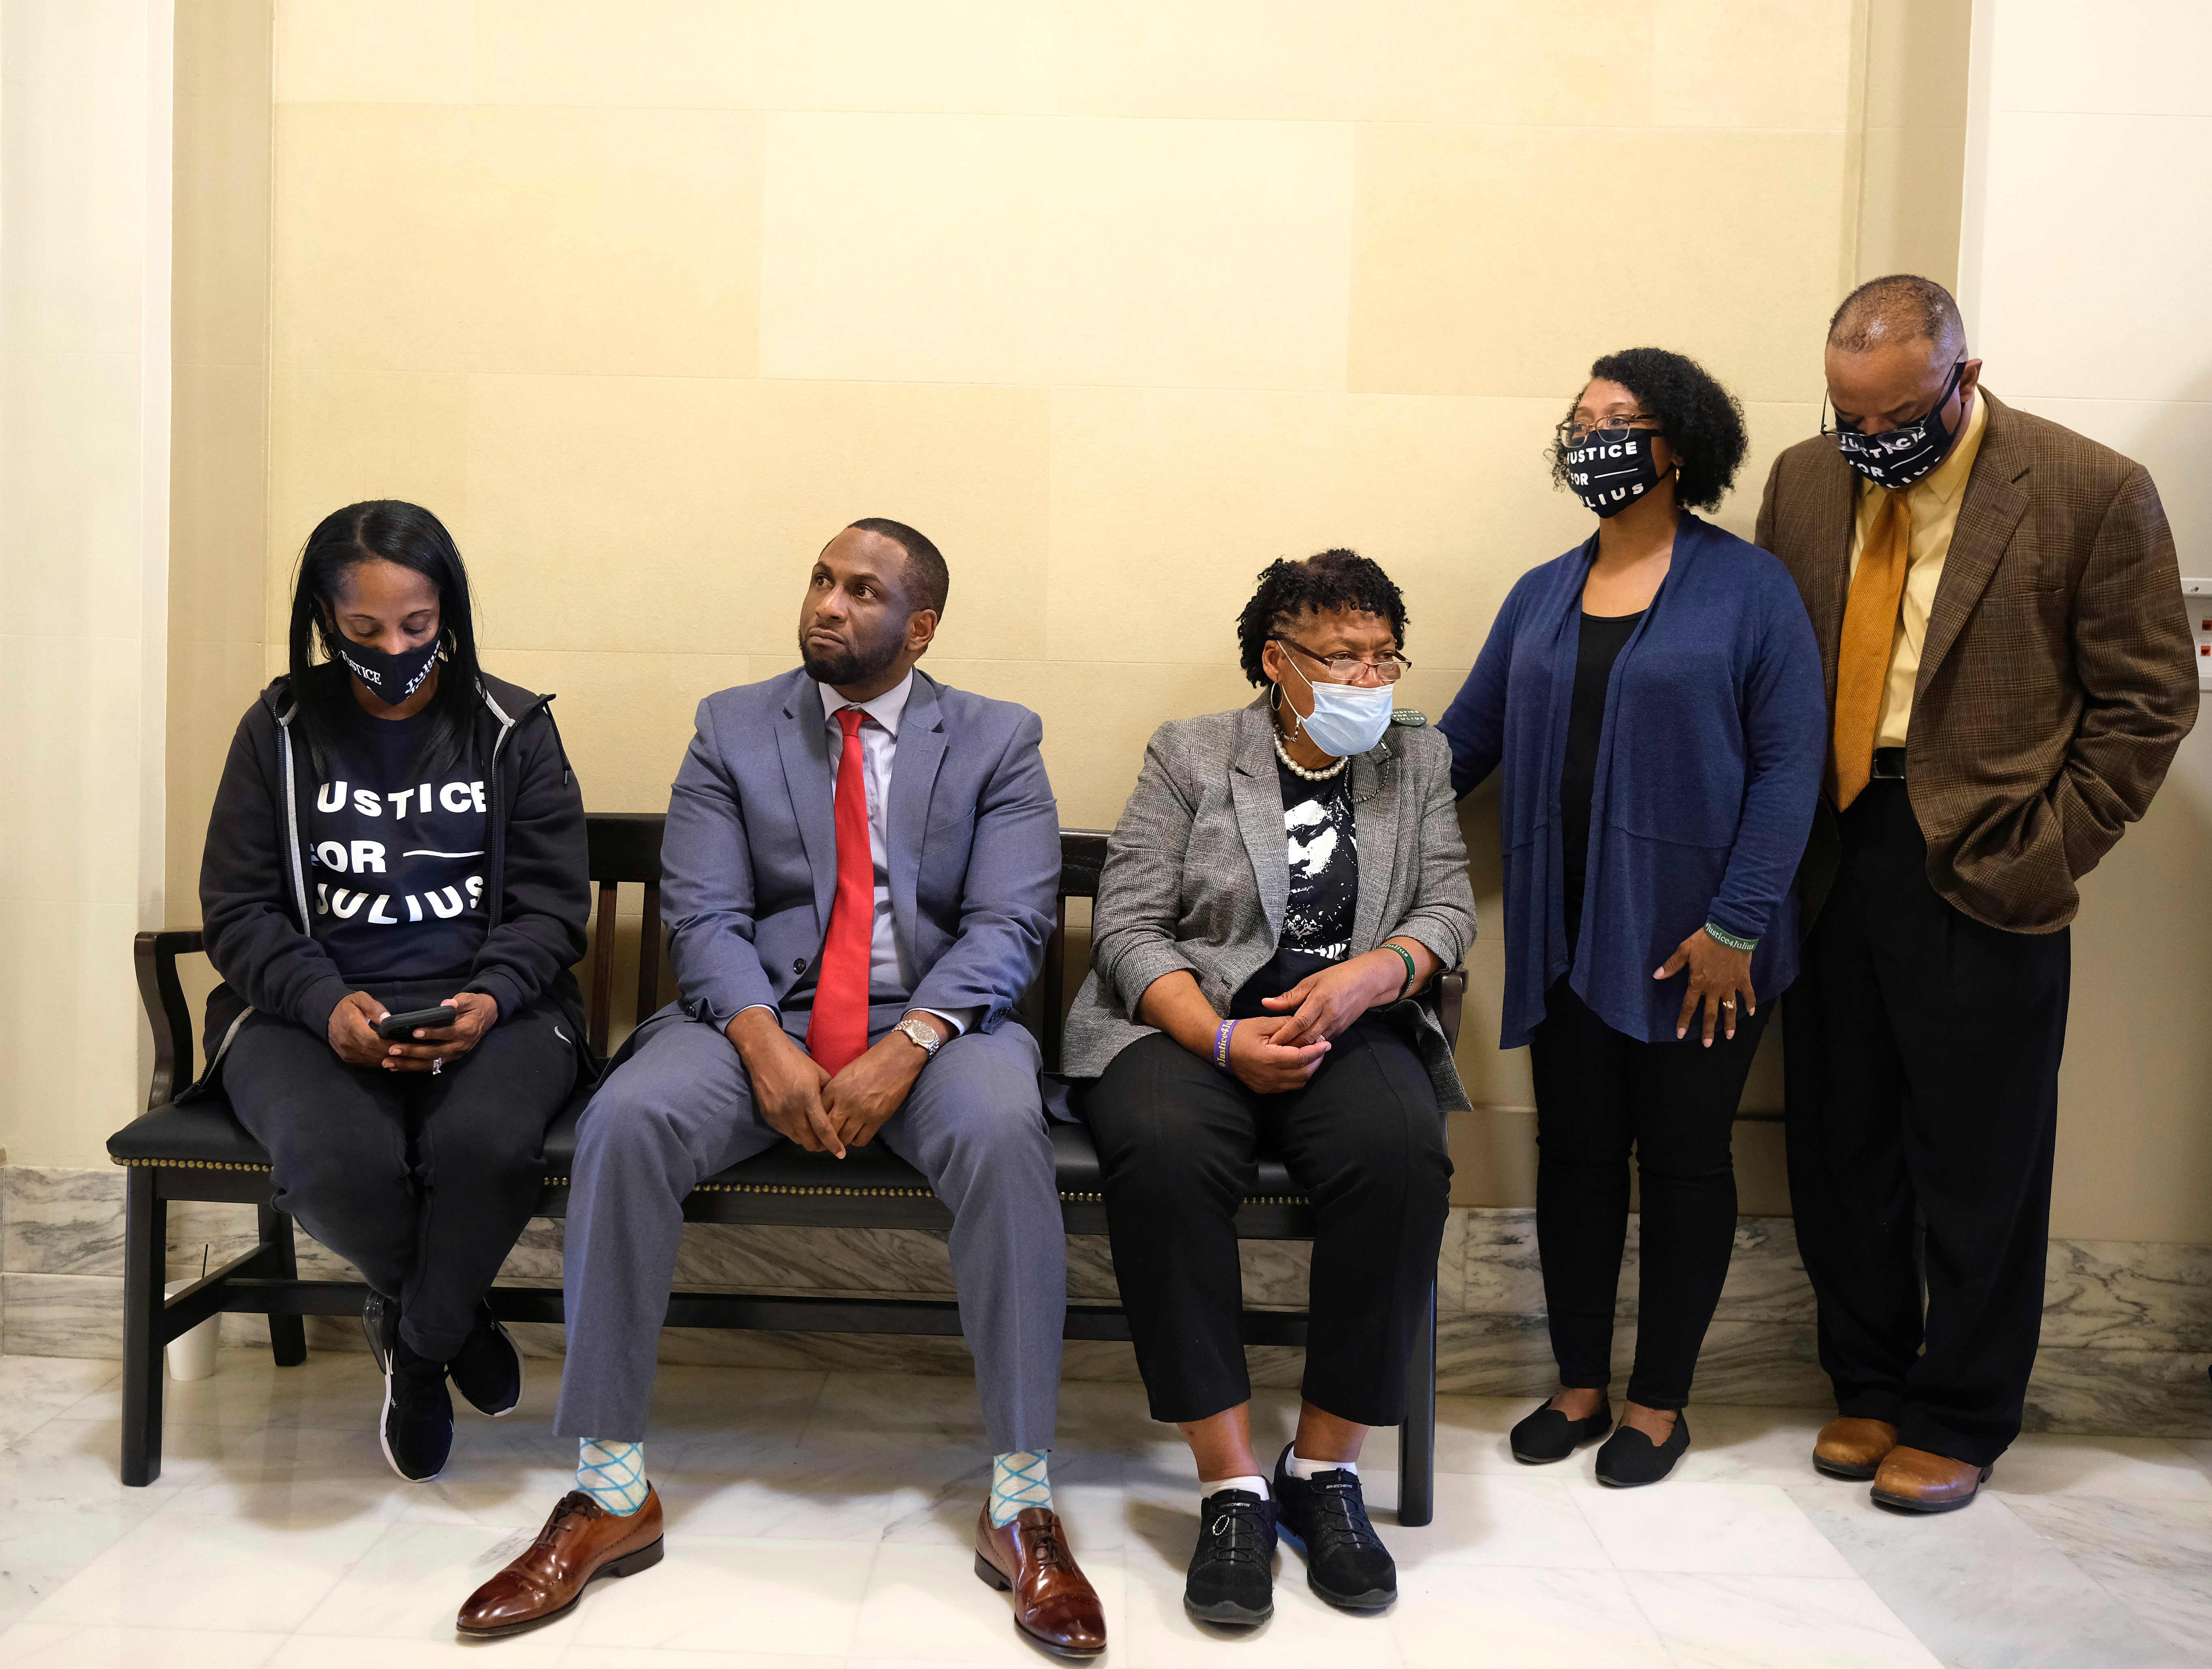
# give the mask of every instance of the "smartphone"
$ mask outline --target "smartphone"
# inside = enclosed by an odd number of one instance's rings
[[[411,1033],[417,1028],[444,1028],[451,1025],[459,1011],[453,1005],[441,1005],[404,1013],[390,1014],[375,1024],[379,1035],[386,1041],[403,1043],[413,1041]]]

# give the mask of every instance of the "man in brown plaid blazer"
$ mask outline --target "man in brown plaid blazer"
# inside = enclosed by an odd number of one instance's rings
[[[1831,715],[1824,810],[1802,879],[1810,928],[1801,977],[1784,1003],[1789,1165],[1799,1245],[1818,1300],[1820,1362],[1834,1384],[1839,1417],[1820,1433],[1814,1464],[1830,1476],[1872,1479],[1877,1502],[1923,1513],[1965,1506],[2017,1432],[2039,1331],[2057,1104],[2078,881],[2144,813],[2197,708],[2193,646],[2172,539],[2155,488],[2142,466],[2051,422],[2006,407],[1983,389],[1953,298],[1930,280],[1897,276],[1854,291],[1832,319],[1824,360],[1835,426],[1782,453],[1767,481],[1756,537],[1795,576],[1821,645]],[[1916,1216],[1925,1223],[1924,1259],[1916,1257]]]

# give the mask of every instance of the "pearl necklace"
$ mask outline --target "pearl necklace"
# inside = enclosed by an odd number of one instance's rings
[[[1325,781],[1338,776],[1350,762],[1350,756],[1338,757],[1334,764],[1323,769],[1311,770],[1298,765],[1289,755],[1279,730],[1273,735],[1274,749],[1281,763],[1296,775],[1308,781]]]

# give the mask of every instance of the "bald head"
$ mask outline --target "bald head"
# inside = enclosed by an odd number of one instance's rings
[[[1965,331],[1956,303],[1942,285],[1912,275],[1892,275],[1863,284],[1847,296],[1832,320],[1823,361],[1830,401],[1838,422],[1867,434],[1877,434],[1938,413],[1944,428],[1954,433],[1972,405],[1982,362],[1966,357]]]
[[[1832,316],[1827,338],[1828,347],[1847,353],[1863,353],[1879,348],[1924,342],[1929,357],[1948,365],[1964,355],[1966,337],[1957,302],[1942,285],[1913,275],[1890,275],[1868,282],[1851,292]]]

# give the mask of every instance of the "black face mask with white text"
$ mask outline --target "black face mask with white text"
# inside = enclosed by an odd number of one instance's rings
[[[441,640],[434,638],[419,649],[396,656],[339,636],[331,640],[338,658],[380,702],[393,708],[401,706],[419,689],[435,667],[441,653]]]
[[[1569,486],[1584,506],[1602,519],[1616,514],[1654,489],[1665,473],[1657,467],[1652,447],[1656,431],[1620,427],[1592,430],[1565,452]]]
[[[1844,426],[1839,417],[1832,434],[1846,462],[1867,481],[1891,490],[1900,490],[1917,483],[1939,467],[1963,431],[1964,424],[1947,428],[1941,415],[1962,378],[1964,360],[1954,365],[1943,391],[1928,414],[1909,423],[1870,434]]]

